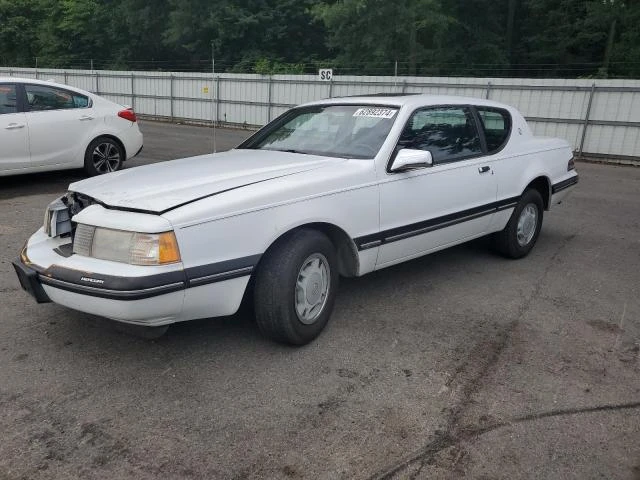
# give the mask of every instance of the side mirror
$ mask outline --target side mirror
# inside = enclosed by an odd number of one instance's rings
[[[398,152],[390,168],[390,172],[402,172],[415,169],[431,167],[433,164],[432,154],[428,151],[413,149],[400,149]]]

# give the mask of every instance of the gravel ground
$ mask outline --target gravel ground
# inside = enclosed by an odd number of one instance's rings
[[[204,478],[349,479],[520,479],[640,479],[640,168],[578,164],[581,182],[566,203],[547,215],[536,249],[524,260],[509,261],[489,253],[486,240],[480,240],[359,278],[343,280],[332,321],[317,341],[303,348],[288,348],[262,339],[253,320],[244,312],[228,318],[195,321],[173,326],[166,336],[152,342],[118,331],[112,322],[50,304],[38,305],[20,289],[10,263],[28,236],[40,225],[45,206],[83,173],[71,171],[0,179],[0,439],[0,479],[200,479]],[[213,137],[207,128],[142,122],[146,149],[128,167],[209,152]],[[217,135],[219,149],[231,148],[248,135],[246,131],[219,129]]]

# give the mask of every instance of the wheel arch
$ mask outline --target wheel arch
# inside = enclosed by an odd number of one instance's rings
[[[360,268],[360,260],[357,248],[352,238],[348,235],[346,231],[334,224],[326,222],[310,222],[293,227],[282,233],[271,243],[261,258],[266,258],[272,250],[286,238],[295,232],[302,229],[307,229],[319,231],[326,235],[331,241],[336,249],[339,273],[345,277],[354,277],[358,275]]]
[[[523,191],[523,193],[528,189],[533,189],[537,190],[540,194],[543,200],[544,210],[548,211],[550,209],[551,199],[551,182],[547,176],[542,175],[529,182]]]
[[[126,148],[122,141],[116,136],[108,133],[96,135],[87,143],[87,147],[85,149],[85,156],[87,152],[90,145],[96,140],[100,138],[108,138],[116,142],[122,150],[123,154],[123,164],[127,158],[127,153]]]

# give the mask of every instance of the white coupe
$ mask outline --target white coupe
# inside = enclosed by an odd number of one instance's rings
[[[561,202],[578,181],[570,145],[565,140],[535,137],[521,114],[512,107],[485,100],[455,97],[406,95],[341,98],[310,103],[293,108],[260,130],[234,150],[131,169],[73,183],[68,193],[47,207],[44,224],[28,241],[14,265],[22,286],[40,302],[52,301],[71,308],[123,322],[162,329],[175,322],[234,314],[245,296],[252,299],[260,331],[276,341],[300,345],[311,341],[323,330],[331,315],[340,276],[356,277],[491,233],[496,250],[512,259],[528,255],[540,233],[544,211]]]
[[[118,170],[123,166],[123,162],[139,153],[143,145],[143,136],[139,129],[134,111],[86,91],[51,82],[0,76],[0,176],[61,169],[82,168],[91,176]]]

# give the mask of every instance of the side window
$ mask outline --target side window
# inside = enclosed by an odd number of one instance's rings
[[[85,96],[78,94],[74,93],[73,96],[73,100],[75,108],[86,108],[90,106],[89,103],[89,98]]]
[[[511,128],[511,119],[508,111],[497,109],[491,109],[483,107],[476,107],[483,125],[487,145],[487,149],[489,154],[499,151],[505,144],[508,140]]]
[[[25,87],[29,111],[35,111],[54,110],[80,108],[86,108],[89,104],[89,99],[85,96],[61,89],[42,85],[38,85],[26,84]]]
[[[0,84],[0,115],[5,114],[18,113],[17,103],[17,99],[16,86],[13,84]]]
[[[412,115],[399,140],[398,148],[407,148],[431,151],[434,163],[444,163],[459,160],[482,153],[480,139],[471,113],[467,107],[437,107],[417,111]]]

